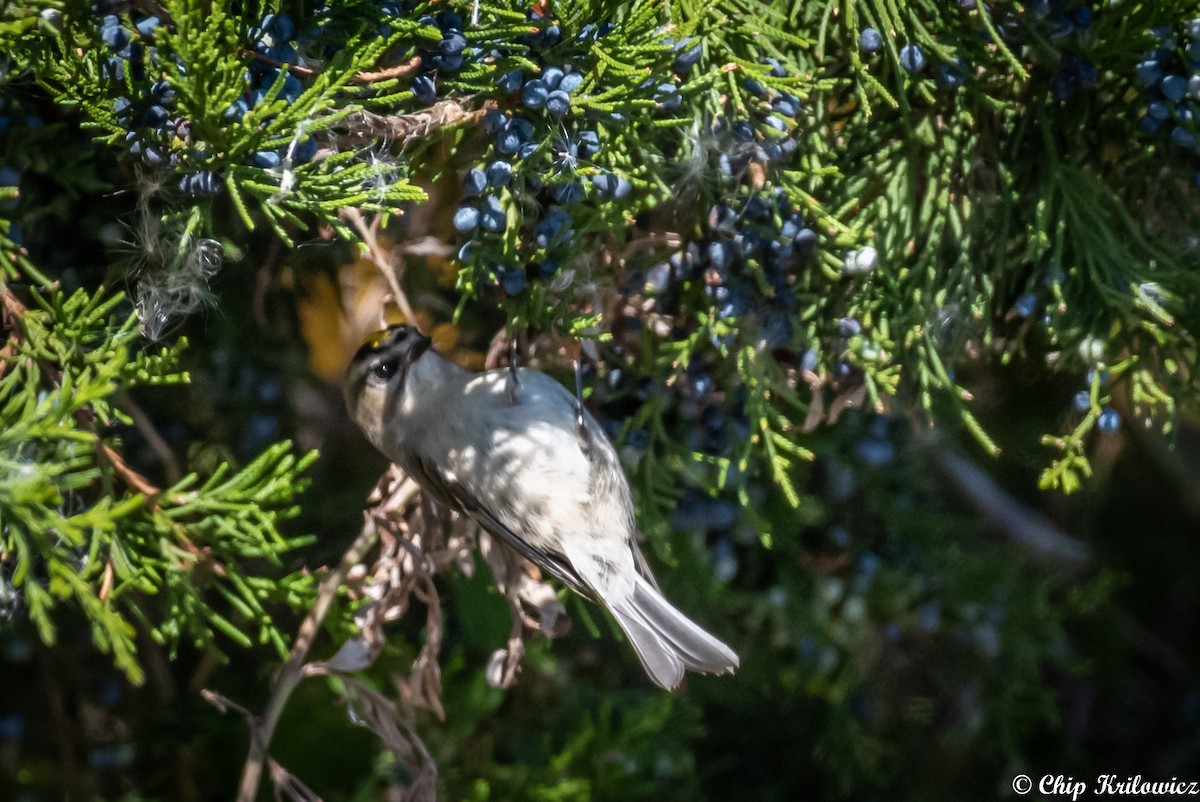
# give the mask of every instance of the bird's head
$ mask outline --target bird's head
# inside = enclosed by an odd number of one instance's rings
[[[405,394],[410,390],[411,376],[418,362],[430,349],[432,341],[412,327],[404,325],[393,325],[370,336],[353,357],[347,371],[344,392],[346,403],[351,416],[377,446],[382,446],[382,434],[388,430],[387,422],[394,421],[405,407]]]

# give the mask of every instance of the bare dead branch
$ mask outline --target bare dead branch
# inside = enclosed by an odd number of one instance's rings
[[[146,440],[148,444],[163,464],[169,485],[176,485],[182,477],[182,472],[177,458],[173,451],[154,426],[148,415],[142,409],[127,393],[123,393],[120,399],[120,408],[129,415],[138,430]]]
[[[412,77],[421,67],[421,56],[415,56],[405,63],[377,71],[357,73],[351,81],[356,84],[370,84],[394,78],[403,78]]]
[[[275,792],[275,799],[280,802],[286,798],[295,802],[322,802],[321,798],[294,775],[289,772],[273,759],[268,759],[268,767]]]
[[[200,692],[202,699],[217,709],[220,713],[227,713],[231,711],[239,713],[243,715],[252,729],[257,727],[257,717],[244,707],[229,699],[220,693],[207,689],[202,689]]]
[[[265,712],[252,728],[249,753],[244,767],[237,798],[238,802],[253,802],[256,798],[270,742],[286,703],[304,675],[304,665],[316,635],[348,571],[359,562],[378,539],[378,530],[371,515],[366,515],[363,529],[344,554],[336,568],[321,581],[314,604],[300,626],[288,660],[280,670]],[[408,480],[406,487],[408,500],[415,497],[418,491],[415,484]]]
[[[420,56],[415,56],[402,64],[376,71],[364,71],[356,73],[351,80],[352,83],[361,85],[375,83],[394,78],[405,78],[413,75],[420,69],[421,61]],[[283,61],[258,51],[245,48],[240,48],[239,55],[268,64],[278,69],[285,69],[290,73],[299,77],[311,78],[322,73],[321,69],[304,66]]]
[[[412,781],[404,798],[410,802],[436,802],[437,778],[436,762],[418,735],[412,722],[411,715],[398,709],[394,702],[364,683],[352,677],[343,677],[350,704],[357,719],[373,730],[390,751],[408,767],[412,774]]]
[[[969,501],[1004,534],[1014,541],[1029,548],[1041,556],[1074,566],[1081,566],[1088,561],[1090,555],[1087,546],[1061,532],[1047,519],[1018,501],[1003,490],[981,469],[971,461],[942,448],[936,456],[942,472],[963,495]]]
[[[400,285],[400,279],[403,273],[403,264],[395,249],[385,250],[379,243],[377,234],[378,218],[369,225],[360,210],[352,207],[344,207],[341,211],[341,217],[351,223],[359,233],[370,258],[388,283],[394,301],[410,325],[416,321],[415,313]]]

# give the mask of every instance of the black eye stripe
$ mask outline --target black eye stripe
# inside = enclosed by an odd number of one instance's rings
[[[396,374],[399,368],[399,359],[391,359],[380,363],[373,368],[372,375],[381,380],[387,380]]]

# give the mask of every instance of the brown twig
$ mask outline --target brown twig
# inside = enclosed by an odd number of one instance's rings
[[[268,759],[268,766],[271,778],[276,790],[276,800],[282,800],[285,795],[296,802],[322,802],[321,797],[309,788],[294,775],[289,772],[273,759]]]
[[[415,313],[400,285],[400,275],[402,271],[399,265],[399,260],[394,251],[385,251],[378,242],[377,231],[378,217],[372,224],[368,224],[361,211],[353,207],[342,207],[341,216],[353,225],[360,235],[371,259],[388,283],[394,300],[408,323],[415,324],[416,320]]]
[[[267,765],[269,744],[288,700],[304,675],[305,662],[322,622],[327,614],[348,571],[357,564],[378,539],[379,531],[371,515],[367,512],[364,516],[364,526],[354,541],[343,555],[337,567],[323,579],[318,588],[316,600],[300,626],[287,662],[280,670],[265,711],[261,717],[252,717],[249,753],[245,762],[237,796],[238,802],[253,802],[256,798],[264,767]],[[418,487],[409,480],[403,504],[417,495]]]
[[[6,342],[3,348],[0,348],[0,378],[3,378],[8,369],[9,363],[15,352],[10,342]]]
[[[251,727],[256,726],[256,716],[247,709],[219,693],[208,689],[202,689],[200,692],[202,699],[217,709],[220,713],[226,713],[230,711],[241,713]]]
[[[24,313],[25,307],[15,297],[4,283],[0,281],[0,299],[3,303],[0,307],[0,319],[2,319],[4,328],[12,332],[15,339],[22,335],[19,330],[20,315]],[[4,346],[0,351],[0,379],[4,376],[8,368],[9,362],[16,352],[12,340],[6,340]]]
[[[101,584],[96,596],[102,601],[106,601],[111,591],[114,580],[114,566],[111,558],[105,560],[104,569]]]
[[[154,426],[149,417],[135,401],[127,393],[123,393],[120,399],[120,407],[132,420],[134,425],[146,440],[151,449],[159,458],[163,465],[167,475],[168,483],[174,486],[182,477],[182,471],[176,455]]]
[[[501,358],[507,355],[511,356],[516,337],[510,335],[507,325],[500,327],[493,336],[485,355],[484,364],[485,369],[491,370],[501,366]]]
[[[408,62],[378,71],[356,73],[351,82],[357,84],[367,84],[395,78],[405,78],[414,75],[420,68],[422,59],[418,56],[414,56]]]
[[[320,70],[289,63],[272,57],[263,53],[246,48],[240,48],[239,55],[263,62],[280,69],[286,69],[293,74],[302,77],[313,77],[319,74]]]
[[[1002,489],[981,469],[969,460],[942,448],[936,458],[943,473],[972,504],[1002,532],[1012,540],[1025,546],[1042,556],[1076,567],[1087,564],[1090,554],[1088,547],[1058,530],[1050,521],[1010,496]]]
[[[369,71],[357,72],[350,81],[355,84],[370,84],[394,78],[405,78],[415,74],[420,68],[422,59],[418,56],[414,56],[407,62],[377,71]],[[323,70],[290,63],[280,60],[258,51],[245,48],[240,48],[239,54],[270,65],[279,69],[285,69],[292,74],[302,77],[310,78],[320,74]]]
[[[113,448],[102,441],[98,441],[98,449],[101,454],[109,463],[117,475],[125,485],[136,492],[144,495],[149,506],[153,507],[157,506],[155,499],[162,491],[140,473],[128,465],[120,454],[116,452]],[[89,424],[88,428],[95,434],[94,424]]]
[[[5,283],[0,282],[0,302],[2,302],[3,316],[6,326],[15,331],[19,327],[20,319],[27,311],[25,306],[11,291]]]

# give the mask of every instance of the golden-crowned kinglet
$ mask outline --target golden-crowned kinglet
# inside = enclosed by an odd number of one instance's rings
[[[731,672],[740,664],[736,654],[665,600],[634,540],[636,525],[629,487],[614,449],[599,425],[565,388],[544,374],[530,369],[468,372],[447,361],[430,348],[432,341],[412,328],[399,325],[374,334],[355,355],[348,370],[345,393],[348,410],[372,444],[445,505],[472,518],[486,531],[579,593],[609,610],[628,637],[653,682],[669,690],[679,685],[686,670],[717,674]]]

